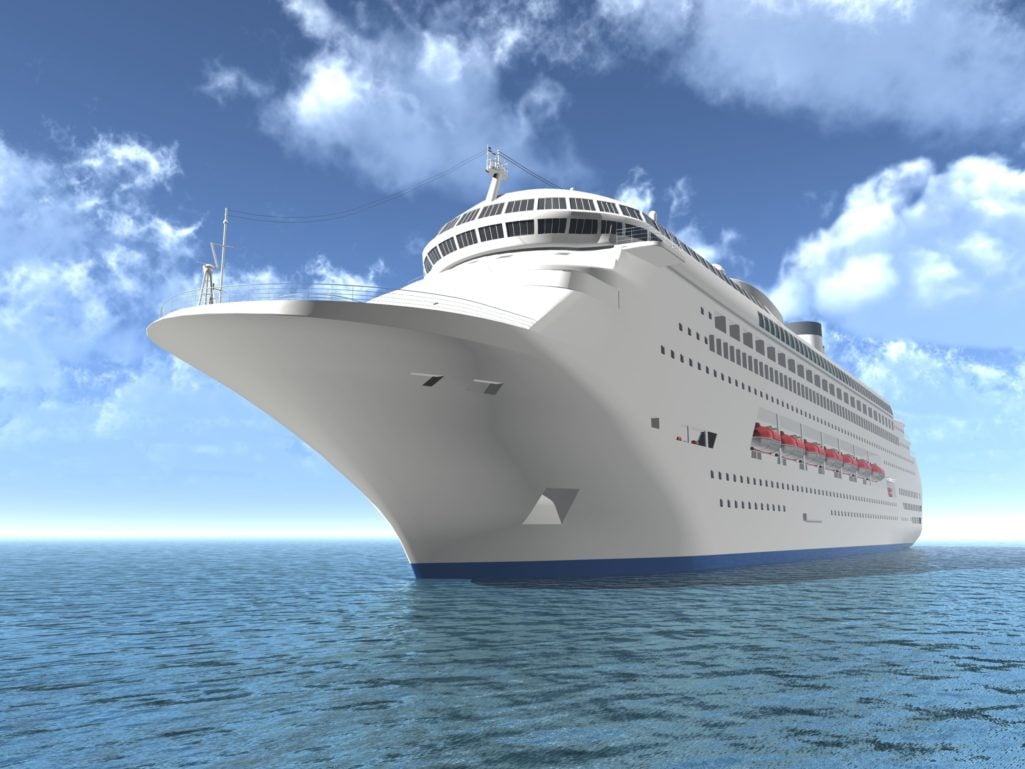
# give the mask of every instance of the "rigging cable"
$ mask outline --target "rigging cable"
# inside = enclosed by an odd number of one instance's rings
[[[233,219],[255,222],[281,224],[305,224],[335,221],[353,216],[398,199],[453,173],[479,158],[479,153],[474,153],[449,167],[396,192],[354,207],[337,211],[318,214],[289,216],[240,210],[232,208],[229,211]],[[501,157],[525,173],[552,188],[560,188],[558,184],[540,175],[507,154],[502,153]]]

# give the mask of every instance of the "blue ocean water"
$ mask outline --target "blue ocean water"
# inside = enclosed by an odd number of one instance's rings
[[[670,578],[500,584],[447,581],[415,582],[397,542],[329,543],[162,543],[8,544],[0,546],[0,767],[872,767],[1025,766],[1025,549],[937,547],[787,566],[767,566]]]

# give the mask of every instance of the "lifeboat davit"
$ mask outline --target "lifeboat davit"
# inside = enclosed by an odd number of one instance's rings
[[[882,467],[876,464],[871,464],[871,479],[876,482],[881,481],[885,478],[885,472]]]
[[[820,466],[826,464],[826,458],[825,449],[820,445],[810,441],[805,442],[806,453],[805,462],[811,465]]]
[[[754,428],[751,445],[755,449],[759,451],[771,453],[776,453],[780,451],[781,439],[780,433],[771,427],[764,426],[756,422]]]
[[[825,459],[826,467],[835,470],[841,469],[843,465],[843,457],[839,451],[835,449],[825,448]]]
[[[870,479],[872,474],[871,465],[867,460],[857,459],[857,476],[863,479]]]
[[[782,452],[785,457],[795,459],[803,459],[805,454],[805,441],[798,436],[781,433]]]
[[[851,474],[856,474],[858,469],[857,459],[853,455],[843,454],[842,456],[843,468],[844,472]]]

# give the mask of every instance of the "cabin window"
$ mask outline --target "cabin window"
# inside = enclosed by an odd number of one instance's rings
[[[445,256],[451,253],[456,250],[455,240],[452,238],[448,238],[448,239],[440,243],[438,247],[440,250],[443,256]]]
[[[441,254],[439,251],[438,247],[434,247],[429,251],[427,256],[430,261],[432,266],[441,258]]]
[[[459,249],[478,243],[476,232],[471,230],[465,232],[459,233],[456,237]]]
[[[431,272],[430,271],[432,266],[428,258],[424,257],[423,264],[425,273]]]

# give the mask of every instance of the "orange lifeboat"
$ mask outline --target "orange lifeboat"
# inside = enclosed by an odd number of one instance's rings
[[[781,438],[780,433],[771,427],[764,426],[756,422],[754,428],[751,445],[756,450],[769,453],[776,453],[780,451]]]
[[[883,480],[885,477],[885,472],[882,467],[876,464],[871,464],[871,479],[876,482]]]
[[[857,476],[863,479],[870,479],[872,474],[871,465],[867,460],[857,459]]]
[[[793,459],[803,459],[805,454],[805,443],[803,439],[797,436],[781,433],[782,452],[785,457]]]
[[[856,474],[858,470],[858,465],[857,460],[853,455],[843,454],[842,456],[843,468],[843,472],[851,474]]]
[[[837,449],[825,448],[826,463],[826,467],[835,470],[841,469],[843,465],[843,457]]]
[[[819,444],[809,441],[805,441],[806,455],[805,460],[808,464],[816,466],[823,466],[826,462],[826,456],[825,449]]]

